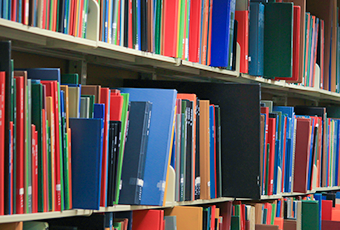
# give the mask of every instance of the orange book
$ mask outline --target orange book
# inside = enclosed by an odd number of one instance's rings
[[[194,200],[195,196],[195,181],[196,177],[195,176],[195,163],[196,155],[195,157],[196,149],[196,112],[197,102],[197,98],[195,94],[191,94],[179,93],[177,95],[177,99],[185,99],[190,101],[193,102],[193,112],[192,110],[193,118],[193,122],[192,149],[192,163],[191,168],[192,166],[191,173],[192,177],[191,178],[192,194],[192,200]]]
[[[203,216],[203,208],[201,207],[194,207],[180,206],[176,206],[173,208],[167,209],[166,208],[164,212],[165,216],[176,216],[177,225],[177,229],[180,230],[202,230]]]
[[[201,64],[207,65],[206,59],[207,55],[206,54],[207,50],[207,46],[208,26],[208,22],[209,0],[204,0],[203,17],[203,27],[202,38],[201,55]]]
[[[210,154],[209,137],[209,109],[210,101],[208,100],[200,100],[200,125],[199,123],[200,131],[200,166],[200,174],[201,178],[200,189],[200,199],[207,200],[205,199],[210,199],[210,162],[209,158]]]
[[[284,219],[279,217],[275,217],[274,220],[274,225],[280,226],[278,227],[280,228],[278,229],[283,230]]]
[[[47,157],[47,152],[46,133],[46,113],[45,109],[42,109],[42,137],[43,161],[43,173],[44,171],[43,178],[43,199],[44,203],[43,206],[43,210],[44,212],[48,212],[49,211],[48,202],[49,198],[48,193],[48,177],[47,179],[48,172],[47,174],[48,170],[47,164],[48,166]]]

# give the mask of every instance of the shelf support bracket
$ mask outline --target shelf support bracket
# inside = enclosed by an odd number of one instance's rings
[[[74,61],[72,60],[68,62],[68,72],[71,73],[78,73],[78,74],[80,78],[80,84],[84,85],[86,84],[87,74],[87,62],[84,60]]]

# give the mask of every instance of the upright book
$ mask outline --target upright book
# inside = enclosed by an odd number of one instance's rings
[[[72,186],[73,208],[88,209],[92,209],[99,210],[100,186],[101,181],[102,151],[103,136],[104,130],[103,119],[90,119],[70,118],[70,127],[72,131],[72,136],[71,140],[72,144]]]

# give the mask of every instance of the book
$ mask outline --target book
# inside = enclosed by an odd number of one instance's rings
[[[174,216],[176,217],[177,229],[200,230],[202,230],[203,214],[203,208],[201,207],[194,207],[176,206],[176,207],[165,209],[164,214],[166,216]]]
[[[268,3],[265,7],[265,20],[264,25],[266,29],[264,31],[264,77],[270,78],[281,77],[292,77],[292,71],[293,43],[293,3]],[[282,29],[280,30],[275,30],[279,24]]]
[[[243,73],[248,73],[248,62],[249,64],[248,57],[248,52],[249,45],[248,47],[249,37],[249,12],[250,11],[247,10],[243,11],[235,11],[235,18],[238,22],[237,37],[237,41],[240,45],[240,56],[241,54],[240,61],[240,72]]]
[[[152,104],[148,102],[131,102],[130,110],[129,115],[130,120],[129,123],[129,131],[127,137],[126,146],[124,156],[122,172],[122,186],[119,198],[119,204],[131,204],[139,205],[142,195],[143,188],[144,178],[145,155],[148,143],[148,138],[152,107]]]
[[[162,210],[136,210],[138,211],[133,211],[133,217],[132,230],[155,229],[159,230],[163,229],[164,225],[164,211]]]
[[[249,74],[255,76],[263,76],[263,66],[264,62],[263,58],[264,46],[264,5],[261,3],[250,2],[249,23]]]
[[[73,208],[90,209],[99,210],[100,186],[101,178],[102,148],[104,128],[103,119],[90,119],[70,118],[70,126],[73,135],[71,139],[72,143],[72,192]]]

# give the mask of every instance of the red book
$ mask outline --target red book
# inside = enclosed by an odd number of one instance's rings
[[[269,164],[268,187],[268,195],[273,195],[273,185],[274,171],[275,153],[275,144],[276,126],[276,118],[269,118],[269,122],[268,127],[269,125],[268,138],[268,142],[270,146],[269,155],[270,156],[266,156],[269,158]]]
[[[110,120],[113,121],[121,121],[122,110],[123,104],[123,95],[122,97],[119,90],[112,90],[111,92],[110,99],[111,97],[110,106]]]
[[[17,0],[9,0],[12,2],[11,5],[12,9],[11,7],[11,20],[15,22],[17,17],[17,12],[16,14],[17,8]]]
[[[235,18],[238,22],[237,37],[237,42],[239,43],[240,47],[240,72],[243,73],[248,73],[248,66],[249,60],[248,62],[248,57],[249,51],[248,53],[249,35],[249,11],[235,11]]]
[[[69,195],[70,205],[70,209],[72,209],[72,171],[71,154],[71,130],[69,127],[68,132],[68,157],[69,161],[68,159],[69,175],[69,189],[70,193]]]
[[[267,218],[267,223],[265,224],[270,225],[271,225],[272,210],[272,205],[269,203],[265,203],[264,208],[267,209],[267,216],[266,220]]]
[[[310,17],[311,17],[310,13],[307,12],[306,15],[306,19],[307,23],[306,28],[307,32],[306,33],[306,42],[305,47],[306,47],[305,51],[306,49],[305,56],[305,60],[308,60],[308,55],[309,39],[310,41],[309,36],[311,27],[310,22]],[[306,85],[307,77],[307,69],[308,65],[307,63],[309,62],[305,61],[306,64],[304,65],[305,67],[303,77],[303,82],[301,82],[305,85]]]
[[[231,224],[231,220],[232,206],[233,206],[231,201],[227,201],[229,202],[225,202],[218,204],[218,206],[220,209],[220,215],[222,218],[223,219],[222,224],[223,229],[230,229]]]
[[[13,146],[13,139],[14,141],[13,134],[14,128],[13,123],[14,122],[10,121],[9,130],[10,128],[10,148],[9,159],[10,165],[9,170],[10,172],[9,185],[10,183],[9,187],[11,191],[9,194],[10,209],[8,214],[13,214],[13,206],[12,208],[13,202],[13,185],[14,181],[13,176]]]
[[[46,122],[47,116],[46,118],[46,113],[45,109],[42,109],[42,141],[43,147],[42,145],[43,153],[43,173],[44,171],[43,178],[43,190],[44,188],[43,195],[43,199],[44,203],[43,204],[44,212],[48,212],[49,210],[48,205],[49,201],[48,190],[48,178],[47,176],[48,174],[47,150],[47,144],[46,140],[47,136],[46,127]]]
[[[23,214],[24,212],[24,161],[25,151],[24,146],[25,142],[24,125],[25,125],[24,118],[24,100],[25,102],[24,95],[24,77],[15,77],[16,81],[16,91],[17,95],[16,96],[17,113],[16,120],[16,179],[15,177],[16,183],[16,192],[15,190],[16,198],[15,196],[16,202],[16,214]]]
[[[133,215],[132,230],[149,230],[153,229],[155,230],[162,229],[164,216],[164,211],[162,210],[139,210],[137,211],[133,211]]]
[[[75,36],[75,32],[74,34],[75,28],[75,16],[76,18],[75,10],[76,0],[70,0],[71,2],[70,16],[70,20],[69,35],[71,35]]]
[[[108,204],[106,202],[108,178],[108,130],[108,126],[110,118],[110,89],[108,88],[101,88],[101,90],[100,103],[105,105],[105,109],[104,130],[103,151],[102,160],[102,169],[101,184],[100,205],[106,207]]]
[[[200,46],[199,48],[200,43],[201,17],[201,1],[203,0],[191,0],[190,5],[191,3],[190,12],[190,17],[189,24],[190,22],[189,31],[189,35],[190,33],[189,40],[189,61],[194,62],[199,62],[200,50]]]
[[[164,16],[163,18],[164,22],[162,37],[163,41],[163,55],[171,57],[176,57],[177,40],[178,20],[178,0],[164,0],[163,2]]]
[[[4,182],[5,174],[4,170],[5,150],[5,116],[4,118],[5,112],[5,72],[0,72],[0,215],[4,215],[4,187]]]
[[[245,214],[246,216],[245,211],[245,204],[241,204],[240,206],[241,216],[240,215],[241,221],[241,229],[245,230],[246,226],[246,219]]]
[[[322,214],[321,216],[322,220],[332,220],[332,201],[330,200],[322,200]]]
[[[299,6],[294,6],[294,10],[293,39],[293,60],[292,73],[292,77],[290,78],[274,78],[277,80],[285,80],[288,82],[293,83],[297,83],[299,82],[299,78],[300,64],[299,66],[300,58],[300,40],[301,14],[301,7]]]
[[[307,193],[307,180],[308,172],[307,174],[309,156],[310,152],[310,120],[305,118],[296,118],[297,122],[296,133],[296,142],[295,140],[296,146],[294,164],[294,173],[293,192]]]
[[[315,84],[315,69],[317,68],[315,68],[317,57],[318,53],[317,55],[318,45],[318,39],[319,35],[318,37],[320,26],[319,28],[319,24],[318,22],[315,26],[316,32],[315,41],[314,45],[315,44],[313,48],[314,49],[313,51],[314,55],[312,65],[313,63],[313,69],[312,76],[314,80],[313,79],[312,85],[314,88]]]
[[[208,229],[215,230],[215,214],[216,216],[215,211],[216,213],[215,209],[216,211],[216,205],[209,206],[211,207],[211,217],[210,217],[211,219],[210,224],[210,228]]]
[[[78,31],[75,33],[77,33],[77,37],[81,37],[82,36],[83,22],[82,24],[83,20],[83,14],[84,4],[84,0],[80,0],[80,5],[78,19]]]
[[[320,83],[320,88],[323,89],[324,87],[324,83],[323,85],[324,79],[324,47],[325,43],[324,36],[324,20],[321,20],[320,18],[321,33],[321,37],[320,35],[321,40],[320,45],[321,45],[320,49],[321,51],[320,56],[321,60],[320,69],[321,76]]]
[[[29,9],[30,5],[29,4],[29,0],[23,0],[22,5],[22,22],[24,25],[28,25],[29,19]]]
[[[32,213],[37,213],[38,211],[38,154],[37,156],[38,142],[37,144],[38,133],[36,130],[35,124],[34,126],[32,123],[31,127],[32,137]]]
[[[52,20],[52,26],[51,26],[53,31],[57,31],[57,26],[56,28],[57,22],[57,20],[59,20],[57,17],[58,11],[57,13],[58,5],[59,1],[55,0],[56,1],[53,1],[52,11],[53,15]]]
[[[132,10],[132,0],[129,0],[128,11],[128,26],[127,24],[128,28],[128,48],[133,48],[133,24],[132,17],[133,19]]]
[[[47,9],[45,13],[46,15],[46,23],[45,27],[46,25],[45,29],[50,30],[52,29],[52,26],[50,22],[50,17],[51,1],[49,0],[45,0],[46,5],[46,9]]]
[[[55,183],[53,187],[53,188],[57,189],[54,192],[55,196],[56,194],[54,208],[55,206],[55,211],[61,211],[61,189],[62,161],[62,154],[60,146],[60,134],[59,129],[60,125],[59,114],[58,88],[58,84],[57,81],[41,81],[41,82],[45,87],[46,96],[48,97],[52,97],[54,108],[54,135],[55,140],[54,141],[54,159],[51,159],[55,166],[54,169],[54,181]]]

